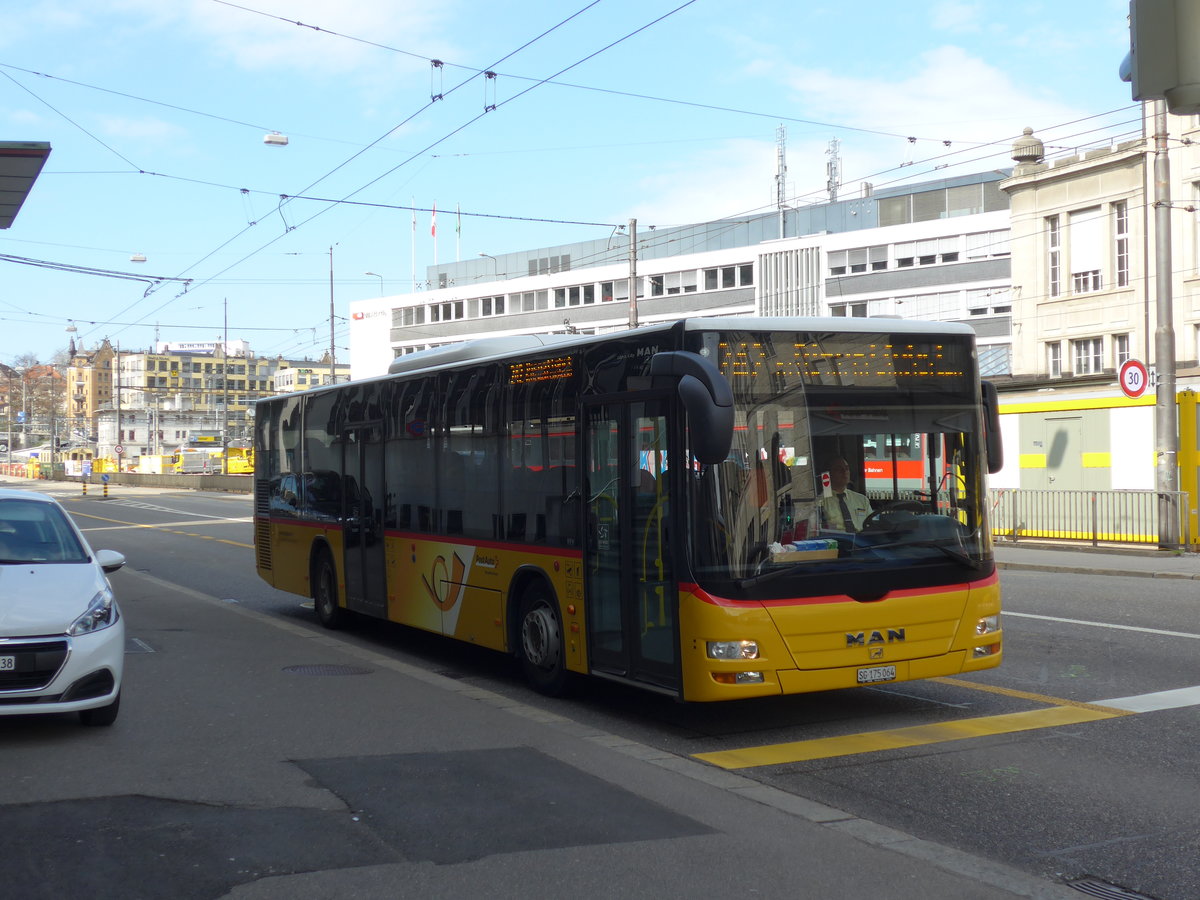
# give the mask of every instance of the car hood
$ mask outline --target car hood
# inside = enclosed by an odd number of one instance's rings
[[[0,637],[62,634],[85,610],[96,593],[105,587],[107,581],[97,566],[89,563],[37,564],[0,564]]]

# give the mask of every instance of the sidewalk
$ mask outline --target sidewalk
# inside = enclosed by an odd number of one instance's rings
[[[1072,574],[1141,577],[1200,580],[1200,553],[1175,553],[1147,547],[1143,548],[1126,547],[1054,544],[1025,541],[1013,543],[998,540],[995,544],[995,555],[999,569],[1053,572]]]
[[[213,900],[339,900],[343,898],[586,898],[746,896],[915,900],[1064,900],[1080,894],[1052,880],[911,835],[746,778],[576,722],[566,700],[559,711],[538,708],[410,664],[354,632],[330,635],[304,618],[279,618],[125,569],[114,577],[134,649],[127,658],[125,704],[114,728],[83,732],[73,718],[33,726],[4,723],[0,760],[12,777],[0,781],[0,847],[27,848],[7,880],[13,897],[64,896],[83,883],[95,900]]]

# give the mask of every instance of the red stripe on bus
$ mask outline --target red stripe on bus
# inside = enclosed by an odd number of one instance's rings
[[[449,535],[432,535],[424,533],[414,533],[401,531],[385,530],[384,536],[406,540],[437,543],[444,543],[535,554],[559,556],[564,558],[581,559],[583,555],[581,550],[554,546],[548,547],[512,542],[501,542],[488,540],[470,539]]]

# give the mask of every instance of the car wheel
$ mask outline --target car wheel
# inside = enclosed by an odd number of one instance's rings
[[[321,624],[328,629],[337,629],[344,624],[347,611],[338,604],[338,590],[336,570],[329,552],[322,552],[316,563],[313,580],[313,590],[314,608]]]
[[[115,721],[118,715],[120,706],[120,695],[119,692],[112,702],[105,706],[79,711],[79,719],[83,725],[92,727],[111,726]]]
[[[520,656],[523,672],[530,685],[540,693],[550,696],[561,696],[568,691],[568,673],[565,666],[565,652],[561,622],[551,593],[545,586],[536,586],[527,590],[522,598],[520,609]]]

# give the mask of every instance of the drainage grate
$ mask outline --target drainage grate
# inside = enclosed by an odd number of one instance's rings
[[[373,673],[372,669],[346,665],[328,664],[301,664],[285,667],[283,671],[294,674],[324,676],[363,675]]]
[[[1067,882],[1068,886],[1084,894],[1104,900],[1155,900],[1152,897],[1114,885],[1093,877],[1086,877],[1078,880]]]

